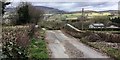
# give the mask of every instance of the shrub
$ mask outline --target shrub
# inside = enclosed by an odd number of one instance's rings
[[[8,27],[3,27],[3,28],[2,32],[3,30],[2,35],[2,41],[3,45],[2,50],[3,50],[3,54],[5,57],[3,58],[17,58],[15,59],[20,58],[26,58],[27,57],[26,50],[27,52],[27,47],[29,43],[29,35],[28,35],[30,31],[28,30],[30,30],[29,26],[12,26]]]

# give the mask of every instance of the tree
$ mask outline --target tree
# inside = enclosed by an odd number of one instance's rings
[[[42,20],[44,11],[36,9],[33,5],[32,7],[32,4],[23,2],[24,3],[22,3],[19,5],[17,13],[18,13],[19,19],[17,20],[17,24],[21,24],[32,23],[36,24],[40,21],[38,20]]]
[[[111,20],[111,21],[119,26],[120,26],[120,17],[112,19]]]
[[[107,16],[96,16],[90,19],[91,21],[92,22],[97,23],[101,23],[108,24],[110,22],[110,18]]]
[[[38,22],[42,20],[44,16],[43,13],[44,15],[44,11],[39,9],[39,10],[34,7],[35,6],[29,5],[29,13],[32,20],[29,22],[33,23],[38,24]]]
[[[16,23],[19,25],[20,24],[25,24],[30,22],[30,21],[29,8],[28,7],[29,5],[28,4],[23,2],[23,3],[19,5],[18,10],[17,12],[19,17]]]
[[[16,21],[18,20],[18,14],[16,12],[12,12],[9,16],[10,21],[10,25],[16,25]]]
[[[6,2],[6,0],[3,1],[5,2],[1,1],[0,2],[0,8],[1,6],[0,11],[0,17],[1,21],[0,19],[0,24],[2,24],[2,17],[5,11],[4,10],[7,4],[8,6],[10,3],[11,2]]]
[[[7,4],[8,5],[11,3],[9,2],[4,2],[0,1],[0,6],[2,6],[2,10],[1,8],[2,12],[3,15],[5,11],[4,10]],[[1,13],[0,12],[0,14],[1,14]]]

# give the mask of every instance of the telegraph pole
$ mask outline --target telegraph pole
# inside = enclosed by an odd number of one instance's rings
[[[84,28],[83,29],[84,18],[84,8],[82,8],[82,31]]]
[[[118,3],[118,17],[120,17],[120,0]]]

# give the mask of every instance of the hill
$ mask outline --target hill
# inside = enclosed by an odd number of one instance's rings
[[[49,7],[41,6],[35,6],[36,9],[42,10],[46,13],[54,14],[59,13],[65,13],[65,11],[53,8]]]
[[[61,13],[65,13],[65,11],[57,9],[51,7],[39,6],[34,6],[35,8],[39,10],[43,10],[46,14],[54,14]],[[8,7],[10,8],[6,8],[5,11],[9,12],[13,12],[16,11],[16,8],[14,8]]]

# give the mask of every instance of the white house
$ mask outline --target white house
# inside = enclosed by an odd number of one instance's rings
[[[90,24],[89,27],[90,28],[104,28],[106,26],[102,23],[92,23],[94,24]]]

